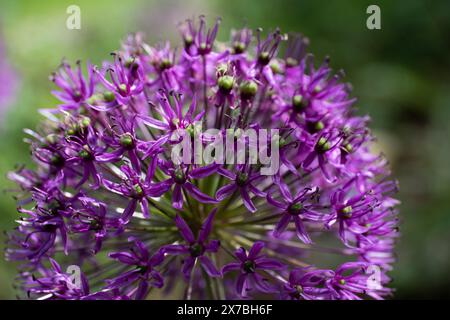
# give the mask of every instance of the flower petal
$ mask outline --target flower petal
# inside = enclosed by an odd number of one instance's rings
[[[208,237],[211,231],[212,227],[212,223],[214,218],[217,211],[217,208],[214,208],[210,213],[206,219],[203,223],[199,233],[198,240],[200,242],[204,242]]]
[[[195,242],[195,238],[192,232],[192,231],[185,221],[181,216],[177,214],[175,218],[175,223],[182,236],[185,240],[187,242],[190,244]]]
[[[255,242],[249,251],[248,258],[248,259],[252,260],[256,259],[259,254],[264,247],[265,247],[265,243],[261,241],[256,241],[258,242]]]
[[[281,233],[283,233],[291,220],[291,215],[287,213],[284,213],[276,226],[273,232],[273,236],[276,237],[280,237]]]
[[[209,258],[205,256],[198,257],[201,264],[209,276],[213,277],[217,277],[221,276],[221,274],[216,267]]]
[[[216,193],[216,198],[218,201],[222,201],[223,200],[232,194],[237,188],[237,187],[234,183],[232,184],[228,184],[220,188]]]

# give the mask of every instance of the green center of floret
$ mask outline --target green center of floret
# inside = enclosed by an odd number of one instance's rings
[[[81,100],[82,96],[82,95],[80,91],[75,89],[74,93],[73,91],[73,96],[74,100],[78,102],[79,101]]]
[[[177,168],[174,173],[174,179],[175,183],[180,184],[184,184],[186,181],[186,177],[182,169],[181,168]]]
[[[57,143],[59,138],[58,135],[54,134],[50,134],[48,135],[47,135],[45,139],[48,144],[53,145]]]
[[[219,88],[222,93],[229,93],[233,87],[234,83],[234,79],[232,76],[224,75],[225,76],[221,76],[218,80],[218,84]]]
[[[249,99],[253,98],[256,94],[257,93],[258,85],[253,81],[245,81],[245,82],[241,84],[240,89],[241,98],[245,100],[245,99]]]
[[[93,156],[90,149],[88,145],[84,145],[82,149],[79,152],[79,157],[85,160],[92,160],[93,158]]]
[[[189,249],[191,256],[195,258],[201,256],[203,252],[204,249],[202,245],[198,243],[194,243],[196,244],[192,244]]]
[[[49,203],[47,207],[48,212],[52,215],[57,215],[60,209],[61,211],[62,207],[62,206],[60,202],[56,200],[51,200],[53,201]]]
[[[303,287],[300,285],[294,285],[293,287],[295,291],[295,292],[292,293],[291,296],[297,299],[300,299],[301,297],[301,295],[304,291]]]
[[[127,92],[127,88],[126,84],[120,84],[119,87],[119,89],[122,94],[126,94]]]
[[[324,153],[330,150],[331,149],[331,145],[328,140],[324,137],[321,137],[317,143],[316,146],[316,150],[321,153]]]
[[[240,172],[237,174],[236,181],[237,185],[241,187],[246,185],[246,184],[248,180],[248,175],[244,173]]]
[[[266,51],[262,51],[264,52],[261,52],[258,58],[258,62],[263,65],[267,65],[270,61],[270,56],[268,52]]]
[[[239,54],[244,52],[245,50],[245,45],[244,43],[239,41],[235,41],[233,44],[233,51],[235,54]]]
[[[100,230],[101,226],[100,222],[97,220],[95,219],[90,222],[90,226],[89,229],[95,231]]]
[[[135,194],[139,198],[144,196],[144,192],[142,188],[139,184],[137,184],[133,186]]]
[[[113,92],[109,91],[105,91],[103,94],[103,99],[107,102],[113,102],[115,99],[115,94]]]
[[[148,266],[138,266],[137,268],[141,274],[143,274],[147,273],[148,269]]]
[[[193,41],[193,40],[192,36],[188,35],[187,34],[184,38],[184,43],[186,47],[190,47],[192,45]]]
[[[286,60],[286,66],[289,67],[294,67],[298,65],[298,61],[295,58],[289,57]]]
[[[247,273],[254,273],[256,269],[256,265],[254,261],[250,260],[248,260],[243,263],[243,270]]]
[[[56,154],[53,154],[50,160],[51,164],[57,167],[62,166],[64,163],[64,158],[59,155],[60,154],[54,153]]]
[[[303,207],[302,203],[294,203],[289,206],[287,212],[288,210],[288,213],[295,216],[299,215],[302,211]]]
[[[348,143],[345,143],[344,146],[345,151],[348,153],[352,153],[354,149],[353,148],[352,144]]]
[[[82,117],[82,119],[80,121],[80,125],[82,128],[86,128],[90,126],[91,122],[91,119],[87,117]]]
[[[185,129],[187,133],[190,137],[194,137],[195,135],[195,125],[191,124],[190,124],[185,128],[187,129]]]
[[[162,59],[160,63],[159,67],[161,70],[165,70],[171,68],[173,66],[172,62],[168,59]]]
[[[282,74],[283,72],[283,71],[278,61],[274,60],[275,61],[272,61],[270,65],[272,72],[274,72],[276,74]]]
[[[66,131],[66,135],[70,136],[73,135],[77,135],[81,130],[79,125],[77,124],[72,124]]]
[[[294,95],[292,99],[292,103],[294,110],[298,111],[299,112],[304,110],[307,105],[307,101],[302,95],[298,94],[296,95]]]
[[[322,121],[318,121],[316,122],[308,122],[308,128],[310,132],[315,133],[316,133],[324,129],[324,123]]]
[[[352,217],[352,213],[353,209],[352,206],[348,206],[344,207],[341,211],[342,216],[345,218],[350,218]]]
[[[123,147],[128,149],[134,147],[134,142],[133,138],[130,133],[126,133],[120,136],[120,145]]]

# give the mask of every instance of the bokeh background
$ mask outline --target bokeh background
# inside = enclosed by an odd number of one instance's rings
[[[370,114],[373,120],[371,126],[391,163],[394,174],[400,182],[402,236],[398,244],[398,262],[393,273],[393,286],[397,288],[395,298],[429,299],[450,297],[450,52],[450,1],[427,1],[423,0],[389,1],[294,0],[290,1],[248,0],[203,1],[147,0],[108,1],[70,0],[46,1],[0,0],[0,89],[9,89],[14,93],[0,104],[0,230],[13,229],[17,217],[14,199],[9,191],[13,186],[6,178],[6,173],[17,165],[29,164],[29,148],[23,141],[23,127],[34,128],[40,119],[37,109],[55,106],[56,100],[49,94],[53,87],[47,76],[59,65],[63,57],[72,62],[80,59],[98,64],[117,48],[128,32],[143,30],[149,43],[168,38],[177,39],[176,24],[188,17],[205,13],[211,20],[220,15],[223,20],[218,39],[227,40],[231,27],[262,27],[266,30],[279,26],[284,31],[301,32],[312,40],[310,49],[319,60],[330,54],[333,68],[345,70],[347,80],[353,84],[360,112]],[[12,284],[16,267],[0,258],[0,298],[12,300],[15,296]],[[368,30],[366,26],[366,7],[375,3],[381,7],[382,30]],[[66,9],[71,3],[81,7],[81,30],[67,30],[66,25]],[[4,249],[2,234],[0,250]]]

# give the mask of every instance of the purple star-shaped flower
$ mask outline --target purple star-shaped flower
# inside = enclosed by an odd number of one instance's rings
[[[161,190],[165,190],[163,193],[169,190],[174,185],[172,196],[172,204],[174,208],[181,210],[184,202],[182,191],[185,191],[195,199],[203,203],[218,203],[215,199],[204,193],[194,184],[190,181],[204,178],[216,172],[219,166],[215,163],[201,167],[191,169],[191,166],[175,166],[172,162],[161,160],[159,160],[159,169],[169,176],[169,178],[161,182],[155,184],[155,188],[161,188]]]
[[[369,230],[371,221],[367,220],[362,220],[362,218],[374,210],[374,208],[380,205],[379,200],[369,192],[364,192],[358,193],[352,196],[349,196],[349,190],[343,189],[339,189],[331,195],[330,203],[333,209],[326,222],[326,227],[330,228],[337,221],[339,225],[339,235],[342,241],[348,245],[348,237],[346,233],[348,231],[354,234],[362,234]]]
[[[278,179],[277,184],[279,187],[282,197],[281,201],[274,199],[272,194],[268,193],[267,198],[268,202],[272,205],[283,210],[281,214],[281,218],[275,228],[273,234],[275,237],[279,237],[286,229],[289,223],[293,221],[295,225],[297,236],[305,243],[313,243],[307,232],[303,223],[303,219],[309,219],[313,221],[318,221],[322,215],[319,213],[313,210],[313,205],[309,202],[315,195],[315,191],[310,188],[306,188],[302,189],[293,197],[287,185],[283,181]]]
[[[135,295],[136,300],[144,299],[148,293],[149,286],[160,288],[163,286],[163,278],[159,272],[154,268],[162,263],[164,259],[164,255],[159,251],[153,255],[150,254],[145,244],[136,238],[130,238],[129,241],[132,241],[134,245],[130,251],[123,251],[110,253],[109,257],[126,265],[133,266],[136,268],[125,272],[113,279],[107,280],[108,284],[108,289],[114,289],[127,287],[133,283],[138,282]]]
[[[249,211],[254,212],[257,210],[252,201],[249,193],[251,192],[257,196],[261,197],[265,197],[266,193],[262,192],[253,185],[254,182],[259,179],[264,178],[258,171],[253,173],[244,165],[236,165],[236,173],[228,170],[222,167],[217,172],[221,175],[233,181],[233,182],[225,185],[218,190],[216,194],[217,201],[222,201],[227,197],[234,194],[234,192],[239,191],[245,206]]]
[[[250,249],[248,255],[244,248],[242,247],[235,251],[235,254],[239,261],[230,263],[224,266],[222,270],[223,275],[231,271],[240,270],[240,274],[237,279],[236,288],[237,293],[242,297],[246,297],[246,292],[252,290],[251,285],[253,284],[260,291],[266,293],[271,293],[276,292],[276,289],[268,283],[268,280],[261,275],[261,272],[268,270],[280,270],[284,268],[284,265],[275,259],[268,258],[264,255],[259,254],[266,245],[262,242],[257,240]]]
[[[29,295],[37,295],[40,300],[56,299],[77,300],[82,299],[89,294],[89,285],[86,276],[81,271],[80,276],[80,281],[79,285],[74,282],[73,275],[64,272],[59,264],[54,259],[49,258],[51,269],[46,269],[42,268],[41,272],[43,276],[38,278],[34,276],[27,280],[26,280],[24,285]]]
[[[361,300],[360,294],[365,294],[375,299],[382,299],[382,295],[390,294],[389,288],[383,287],[382,284],[388,282],[389,278],[382,274],[378,277],[373,273],[368,272],[369,264],[365,262],[349,262],[343,264],[338,267],[331,278],[326,281],[326,286],[330,291],[330,295],[329,299],[352,300]]]
[[[122,223],[127,223],[133,215],[139,202],[140,205],[145,218],[150,216],[149,203],[147,197],[158,197],[168,190],[167,189],[163,189],[151,183],[155,167],[152,162],[148,169],[148,172],[145,180],[142,180],[138,172],[126,165],[121,166],[121,172],[125,175],[125,179],[121,183],[117,183],[104,179],[103,184],[106,189],[124,196],[130,198],[130,201],[124,211],[120,219]]]
[[[176,216],[175,221],[176,225],[180,232],[183,238],[187,244],[177,244],[164,246],[161,250],[162,252],[173,255],[188,255],[184,262],[182,270],[183,273],[186,278],[190,278],[196,260],[198,260],[209,276],[216,277],[220,276],[221,274],[209,257],[204,254],[209,253],[215,253],[219,250],[220,242],[216,240],[207,241],[212,229],[212,223],[217,209],[213,209],[201,226],[197,239],[195,238],[191,229],[185,221],[180,215]]]
[[[51,79],[62,91],[52,91],[53,95],[64,103],[59,106],[61,110],[75,110],[85,103],[94,93],[96,82],[92,65],[87,64],[88,75],[86,79],[83,75],[80,61],[77,62],[77,67],[75,72],[68,63],[64,61],[59,71],[52,74]]]
[[[334,272],[331,270],[314,270],[310,268],[297,268],[291,271],[289,275],[288,282],[284,284],[283,290],[281,295],[282,299],[286,299],[297,300],[301,299],[310,300],[321,300],[326,299],[329,295],[330,291],[325,285],[326,281],[334,276]]]

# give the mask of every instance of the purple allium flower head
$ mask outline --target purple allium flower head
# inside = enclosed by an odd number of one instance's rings
[[[203,15],[198,21],[188,20],[179,26],[183,43],[178,47],[165,42],[150,47],[138,33],[128,36],[121,49],[112,55],[112,60],[99,66],[63,63],[52,78],[58,89],[52,93],[62,102],[57,107],[41,111],[46,118],[38,131],[25,130],[35,164],[35,169],[22,167],[7,176],[18,185],[17,196],[19,217],[17,228],[10,232],[5,255],[8,260],[20,262],[17,286],[28,299],[142,299],[169,294],[188,299],[260,298],[287,299],[382,299],[392,294],[388,273],[393,269],[395,240],[398,236],[397,201],[393,196],[397,188],[384,157],[373,152],[374,139],[368,128],[369,117],[356,114],[349,85],[342,82],[343,73],[334,74],[328,58],[317,66],[307,50],[309,40],[298,34],[284,35],[278,29],[264,36],[261,29],[232,31],[230,43],[216,41],[219,19],[211,28]]]

